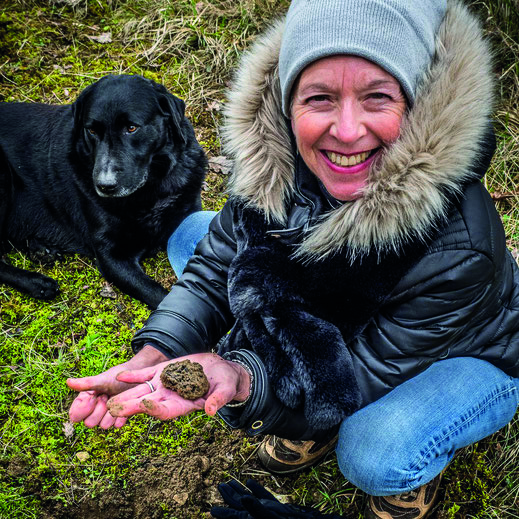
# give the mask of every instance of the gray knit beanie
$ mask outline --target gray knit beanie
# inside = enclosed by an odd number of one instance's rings
[[[430,62],[434,51],[435,34],[445,14],[447,0],[293,0],[287,13],[279,60],[279,71],[282,95],[283,113],[289,118],[291,90],[298,76],[307,65],[323,57],[340,54],[348,54],[363,57],[375,63],[388,72],[399,81],[410,103],[414,102],[416,88],[418,80]]]

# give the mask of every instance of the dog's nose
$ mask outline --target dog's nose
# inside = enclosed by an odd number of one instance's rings
[[[117,191],[118,185],[118,180],[120,172],[118,168],[116,168],[105,159],[101,160],[101,164],[97,164],[97,159],[94,169],[93,176],[93,180],[98,193],[107,196],[111,196]]]
[[[112,194],[116,191],[117,187],[117,183],[97,183],[97,188],[104,194],[108,195]]]

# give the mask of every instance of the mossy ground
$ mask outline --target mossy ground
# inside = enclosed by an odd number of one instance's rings
[[[106,432],[68,423],[67,410],[74,396],[65,384],[66,377],[95,374],[130,357],[129,343],[134,332],[142,325],[149,312],[145,306],[107,285],[90,259],[76,255],[48,266],[15,250],[6,257],[13,264],[47,274],[60,282],[61,294],[51,302],[34,301],[5,286],[0,286],[0,519],[51,517],[58,508],[62,517],[80,517],[80,505],[128,488],[130,475],[152,459],[173,455],[226,428],[219,421],[200,414],[164,424],[148,417],[135,417],[125,428]],[[32,101],[69,104],[85,86],[108,73],[138,73],[163,84],[186,101],[188,115],[209,157],[221,155],[218,127],[226,87],[239,54],[265,25],[288,5],[288,0],[222,0],[197,2],[193,0],[70,0],[66,1],[4,0],[0,12],[0,101]],[[496,156],[486,181],[504,221],[510,250],[519,248],[519,144],[519,22],[515,0],[474,1],[496,46],[501,100],[495,112],[498,143]],[[519,425],[516,421],[493,436],[461,452],[446,473],[442,487],[443,503],[438,507],[437,517],[517,517],[519,486]],[[231,475],[239,478],[258,477],[274,491],[294,501],[353,518],[361,516],[363,494],[343,480],[333,456],[316,469],[290,478],[271,477],[260,470],[252,455],[257,441],[238,437],[234,463],[221,469],[222,479]],[[225,200],[225,176],[211,169],[203,196],[205,209],[220,209]],[[148,273],[168,287],[175,281],[164,252],[144,263]],[[195,517],[200,514],[186,512],[187,507],[159,501],[143,517]],[[112,41],[100,44],[99,36]]]

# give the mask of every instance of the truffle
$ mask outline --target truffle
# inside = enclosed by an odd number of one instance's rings
[[[194,400],[203,396],[209,390],[209,383],[200,364],[186,359],[187,360],[168,364],[163,370],[160,376],[163,386],[176,392],[185,399]]]

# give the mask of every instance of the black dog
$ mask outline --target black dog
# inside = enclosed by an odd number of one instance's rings
[[[200,194],[208,160],[195,138],[192,126],[184,115],[184,103],[157,83],[139,76],[105,76],[86,88],[72,105],[59,106],[25,103],[0,103],[0,241],[3,253],[11,246],[30,251],[47,250],[53,254],[77,252],[95,258],[103,276],[123,291],[155,308],[168,292],[142,271],[139,263],[142,258],[164,248],[171,233],[188,214],[201,209]],[[58,285],[54,279],[0,262],[0,281],[38,298],[51,299],[58,293]]]

